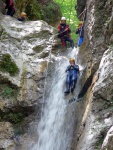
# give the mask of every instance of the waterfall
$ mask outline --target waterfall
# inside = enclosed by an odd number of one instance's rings
[[[71,143],[71,139],[73,130],[73,119],[72,115],[75,108],[68,110],[66,105],[67,103],[66,98],[64,95],[64,91],[66,75],[65,71],[67,67],[69,64],[68,60],[64,59],[63,60],[63,56],[62,59],[60,59],[59,63],[57,63],[54,75],[54,78],[51,87],[50,94],[46,100],[47,103],[44,109],[44,113],[40,121],[39,125],[37,129],[38,135],[39,136],[38,141],[32,148],[32,150],[69,150],[69,147]],[[66,57],[75,57],[74,55],[78,54],[77,53],[77,49],[73,49],[73,51]],[[67,112],[70,111],[69,113]]]

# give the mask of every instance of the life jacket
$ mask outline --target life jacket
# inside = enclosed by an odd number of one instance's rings
[[[58,27],[58,34],[59,32],[58,38],[63,38],[61,37],[68,36],[69,38],[71,31],[69,28],[69,25],[65,24],[60,24]],[[65,29],[68,28],[68,30],[66,32]]]

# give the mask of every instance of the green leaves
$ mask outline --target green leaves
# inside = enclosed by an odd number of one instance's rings
[[[10,113],[6,113],[2,114],[0,121],[5,121],[6,120],[10,122],[15,124],[21,122],[25,116],[24,114],[20,112],[19,113],[15,113],[11,112]]]
[[[13,95],[14,90],[12,88],[8,87],[4,87],[2,94],[2,96],[8,98]]]
[[[76,26],[77,28],[78,24],[79,20],[78,21],[77,14],[75,9],[76,1],[74,0],[54,0],[60,7],[60,8],[62,12],[62,16],[65,16],[67,19],[67,24],[69,24],[72,32],[71,35],[73,39],[73,40],[77,42],[78,37],[79,36],[75,34]]]

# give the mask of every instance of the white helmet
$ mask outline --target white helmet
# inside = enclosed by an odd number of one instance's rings
[[[64,16],[63,18],[62,16],[61,21],[65,20],[66,22],[66,18]]]

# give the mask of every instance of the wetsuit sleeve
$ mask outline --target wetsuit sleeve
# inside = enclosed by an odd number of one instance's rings
[[[9,9],[8,8],[10,4],[10,0],[6,0],[6,4],[5,9]]]
[[[80,29],[77,29],[75,33],[78,34],[80,33]]]
[[[78,64],[77,67],[77,72],[79,75],[80,72]]]
[[[76,65],[75,64],[74,69],[78,71],[76,72],[79,73],[79,67],[80,66]]]
[[[65,72],[70,71],[70,66],[68,66],[66,70],[67,71]]]

